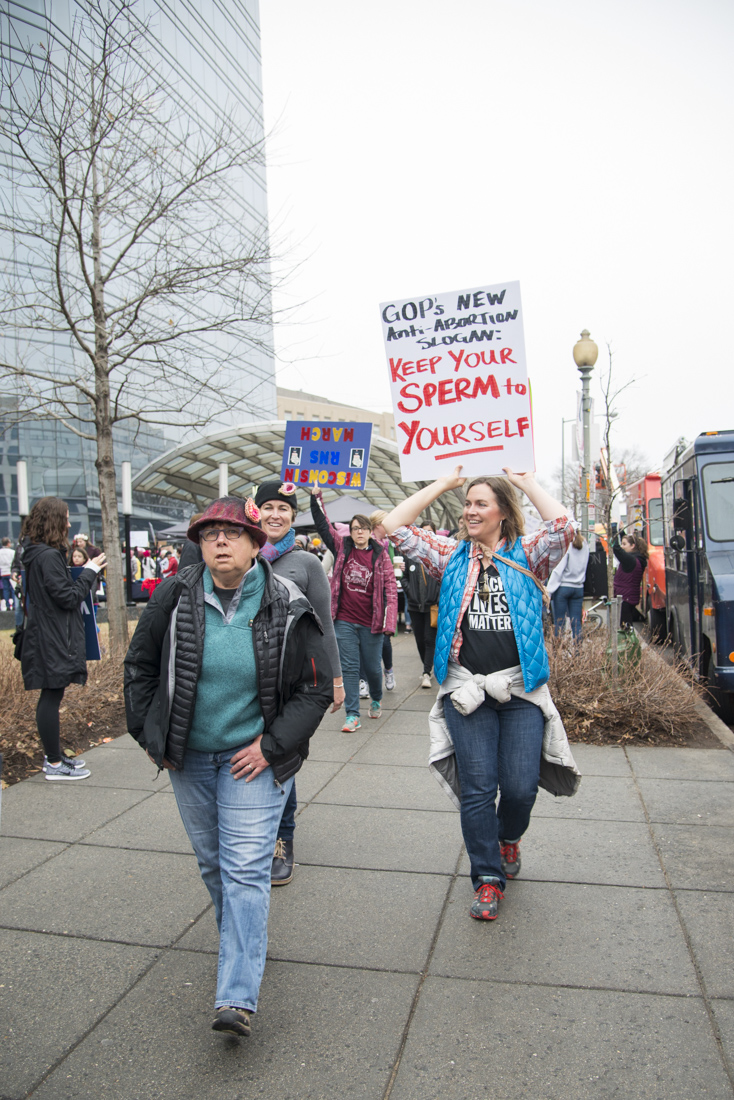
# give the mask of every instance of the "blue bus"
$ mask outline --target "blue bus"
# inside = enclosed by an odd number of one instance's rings
[[[680,452],[676,449],[670,469],[663,473],[661,482],[665,539],[666,611],[668,636],[677,650],[708,687],[724,720],[734,723],[734,431],[704,432]]]

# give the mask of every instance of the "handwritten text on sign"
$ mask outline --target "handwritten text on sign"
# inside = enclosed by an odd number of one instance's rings
[[[287,421],[286,425],[281,473],[282,480],[300,485],[327,485],[346,490],[363,490],[366,484],[371,444],[372,422]]]
[[[505,465],[519,471],[535,469],[530,394],[526,366],[519,282],[507,283],[381,304],[381,316],[396,423],[402,477],[406,481],[435,479],[461,462],[464,475],[500,473]]]

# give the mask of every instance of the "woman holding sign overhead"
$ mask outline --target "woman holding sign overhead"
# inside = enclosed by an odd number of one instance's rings
[[[558,794],[573,794],[579,781],[560,719],[545,686],[549,672],[542,627],[543,582],[565,553],[576,529],[573,520],[565,516],[563,506],[540,487],[532,473],[515,473],[506,467],[507,477],[485,476],[473,478],[467,486],[459,541],[413,526],[416,517],[443,493],[465,485],[458,465],[452,474],[415,493],[385,517],[383,524],[402,553],[422,563],[430,574],[441,581],[434,669],[441,690],[430,717],[432,746],[430,766],[454,801],[460,796],[462,833],[470,859],[474,898],[469,912],[475,919],[495,920],[507,878],[515,878],[520,870],[519,842],[528,825],[539,783]],[[524,519],[516,488],[524,493],[540,514],[543,524],[531,535],[524,534]]]

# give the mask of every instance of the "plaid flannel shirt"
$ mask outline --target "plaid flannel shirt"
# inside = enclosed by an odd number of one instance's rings
[[[552,570],[562,559],[575,534],[577,526],[574,520],[565,515],[553,520],[545,521],[537,530],[521,538],[522,547],[526,557],[528,568],[543,582],[547,581]],[[411,525],[397,528],[390,538],[401,552],[420,561],[433,577],[440,580],[451,556],[458,544],[458,540],[435,534],[431,531]],[[462,639],[461,626],[464,615],[470,603],[479,574],[482,553],[478,543],[471,543],[469,550],[470,565],[450,654],[450,660],[458,663]],[[505,543],[503,538],[496,548],[500,554]]]

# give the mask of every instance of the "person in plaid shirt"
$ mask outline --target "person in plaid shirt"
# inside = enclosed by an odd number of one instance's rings
[[[450,476],[443,477],[412,495],[384,518],[384,527],[402,553],[420,561],[435,578],[442,578],[435,669],[441,688],[430,718],[444,722],[453,745],[461,795],[461,821],[475,892],[470,914],[477,919],[495,920],[507,878],[515,878],[520,870],[519,842],[528,825],[538,788],[545,719],[552,705],[547,691],[548,663],[543,637],[541,585],[564,555],[575,533],[576,524],[530,474],[505,469],[506,477],[476,477],[467,486],[459,540],[441,536],[413,524],[421,512],[444,493],[465,485],[459,465]],[[522,491],[536,508],[543,522],[538,530],[527,536],[516,488]],[[495,806],[498,788],[502,796]]]

